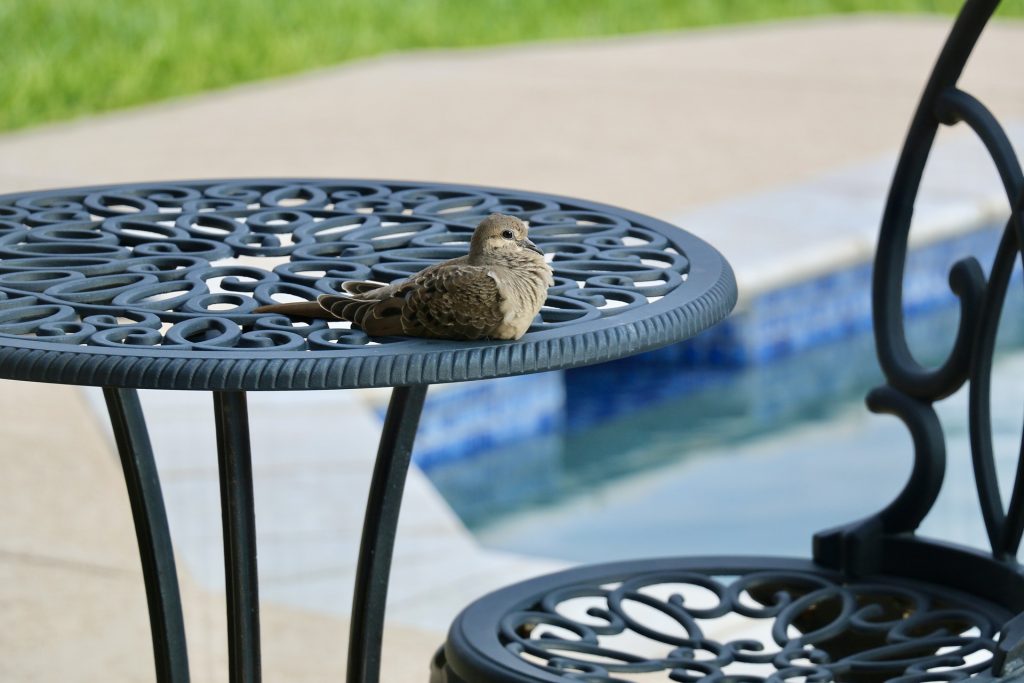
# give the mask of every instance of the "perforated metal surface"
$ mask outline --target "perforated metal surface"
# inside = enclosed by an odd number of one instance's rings
[[[944,586],[889,578],[852,580],[805,561],[762,558],[681,558],[588,567],[541,578],[499,591],[473,604],[459,618],[450,635],[452,671],[469,680],[579,680],[608,682],[653,680],[696,681],[927,681],[964,679],[991,669],[999,630],[1011,612]],[[504,614],[494,630],[494,614]]]
[[[560,368],[611,359],[685,339],[723,318],[736,302],[732,272],[718,253],[697,238],[658,220],[600,204],[532,193],[466,186],[342,180],[239,180],[123,185],[0,196],[0,375],[11,378],[143,388],[278,389],[385,386],[473,379]],[[517,215],[530,222],[532,239],[553,257],[556,283],[538,320],[521,342],[443,342],[395,338],[370,340],[364,333],[333,323],[298,324],[280,315],[251,313],[257,306],[290,297],[312,299],[352,279],[395,280],[437,261],[464,254],[473,228],[487,214],[497,211]]]

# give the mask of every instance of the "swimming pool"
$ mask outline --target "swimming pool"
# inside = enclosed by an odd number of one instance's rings
[[[867,390],[881,382],[871,334],[867,331],[774,363],[741,370],[693,370],[678,374],[679,395],[591,428],[561,431],[481,454],[475,460],[430,470],[429,477],[476,536],[488,547],[545,557],[586,562],[678,554],[757,553],[808,555],[813,532],[869,515],[887,504],[904,485],[913,461],[910,435],[896,418],[869,414],[861,401]],[[921,532],[982,549],[986,543],[970,461],[967,421],[967,392],[965,388],[936,407],[947,435],[948,465],[945,487]],[[1020,321],[1006,314],[993,377],[993,433],[1004,499],[1008,497],[1020,447],[1024,384],[1013,380],[1024,375],[1024,332]],[[652,387],[670,381],[665,368],[651,367],[612,379],[598,368],[592,386],[566,398],[570,402],[650,397]],[[916,319],[909,330],[912,346],[922,359],[943,358],[958,314],[949,308]],[[1019,310],[1024,296],[1017,290],[1006,305]]]

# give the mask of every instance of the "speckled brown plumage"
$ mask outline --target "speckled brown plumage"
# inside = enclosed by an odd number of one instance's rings
[[[552,285],[552,272],[539,249],[529,240],[527,225],[517,218],[493,213],[483,220],[474,231],[468,255],[432,265],[405,280],[388,285],[363,281],[343,283],[344,294],[324,294],[315,302],[267,305],[254,310],[258,313],[280,313],[296,317],[333,318],[349,321],[372,336],[408,336],[464,340],[489,339],[518,339],[524,334],[544,303],[548,286]]]

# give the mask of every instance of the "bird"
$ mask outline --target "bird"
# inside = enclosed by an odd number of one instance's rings
[[[267,305],[254,309],[254,313],[275,313],[289,316],[349,321],[370,336],[402,336],[457,340],[518,340],[524,335],[545,302],[548,287],[553,285],[553,273],[541,249],[528,238],[528,225],[517,217],[493,212],[479,223],[472,234],[468,254],[431,265],[407,278],[390,284],[368,281],[349,281],[342,284],[343,293],[320,295],[317,300]]]

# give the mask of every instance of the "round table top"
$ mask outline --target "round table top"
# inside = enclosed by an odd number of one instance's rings
[[[127,184],[0,195],[0,378],[135,388],[238,390],[315,389],[392,386],[478,379],[573,367],[627,356],[689,338],[725,317],[736,302],[735,280],[725,259],[705,242],[660,220],[589,201],[521,191],[443,184],[333,179],[246,179]],[[434,261],[463,255],[475,224],[492,211],[516,215],[529,222],[531,239],[551,256],[556,282],[538,319],[520,341],[446,341],[403,338],[373,338],[340,322],[299,323],[280,315],[251,313],[259,305],[339,291],[341,281],[356,279],[390,281],[410,275]]]

